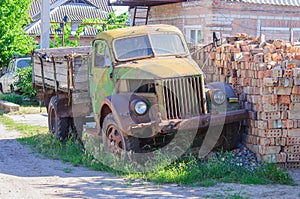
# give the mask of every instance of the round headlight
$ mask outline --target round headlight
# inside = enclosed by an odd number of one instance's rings
[[[142,115],[146,113],[148,108],[146,103],[143,101],[139,101],[135,103],[134,108],[135,112],[139,115]]]
[[[226,94],[221,90],[216,90],[215,92],[214,90],[213,97],[213,101],[218,105],[220,105],[224,103],[226,99]]]

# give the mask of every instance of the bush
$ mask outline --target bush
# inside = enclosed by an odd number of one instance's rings
[[[23,98],[21,95],[17,95],[17,94],[12,93],[10,94],[4,94],[6,95],[0,94],[0,100],[2,100],[10,102],[17,104],[22,104]]]
[[[32,84],[32,67],[25,67],[27,68],[18,69],[16,76],[18,80],[16,83],[17,88],[21,95],[22,95],[31,99],[37,98],[36,97],[36,90],[33,89]]]

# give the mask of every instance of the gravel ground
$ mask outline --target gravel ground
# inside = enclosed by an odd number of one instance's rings
[[[157,185],[139,180],[127,180],[106,172],[93,171],[80,167],[74,167],[56,160],[47,159],[31,151],[29,147],[21,145],[15,139],[21,135],[16,131],[9,131],[0,123],[0,199],[15,198],[32,198],[45,199],[49,198],[53,199],[60,198],[233,198],[236,196],[241,196],[245,198],[300,198],[300,186],[268,185],[246,185],[227,183],[221,183],[215,186],[207,188],[199,187],[185,187],[174,184]],[[25,115],[21,116],[9,116],[17,120],[31,124],[38,124],[30,120],[34,117],[40,118],[39,122],[44,121],[47,125],[47,119],[45,116],[32,116]],[[293,170],[291,173],[296,182],[300,185],[300,170]]]

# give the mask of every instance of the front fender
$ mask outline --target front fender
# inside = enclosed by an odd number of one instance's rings
[[[217,110],[221,109],[223,113],[224,112],[227,111],[240,109],[240,106],[238,102],[238,98],[236,94],[231,86],[225,83],[221,82],[213,82],[208,84],[207,83],[206,87],[211,90],[212,89],[219,89],[223,91],[226,95],[227,101],[226,99],[226,104],[220,105],[221,106],[213,105],[211,102],[211,100],[207,94],[208,103],[208,108],[210,113],[212,109],[216,109]]]
[[[131,126],[136,123],[131,119],[130,113],[129,106],[131,95],[132,97],[132,93],[124,93],[120,94],[116,94],[111,96],[106,97],[101,104],[98,116],[98,120],[100,123],[100,127],[102,127],[102,124],[104,119],[107,114],[112,113],[113,113],[115,119],[117,124],[121,131],[125,134],[131,134]]]

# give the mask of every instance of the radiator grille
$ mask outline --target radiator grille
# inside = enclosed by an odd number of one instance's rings
[[[167,119],[182,119],[188,117],[196,116],[200,115],[204,113],[203,102],[203,95],[201,85],[202,85],[201,80],[201,76],[192,76],[194,77],[175,78],[171,79],[167,79],[161,80],[162,92],[163,99],[162,102],[165,109]]]

